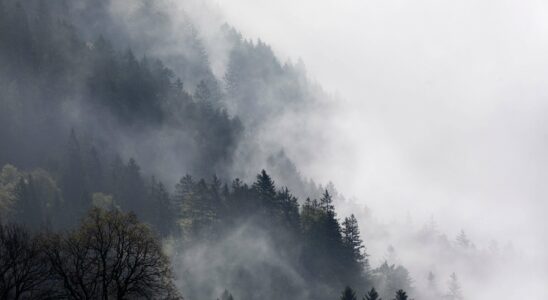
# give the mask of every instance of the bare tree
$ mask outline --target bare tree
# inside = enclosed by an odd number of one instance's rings
[[[48,266],[45,262],[41,251],[39,239],[33,236],[22,227],[15,225],[4,225],[0,224],[0,299],[45,299],[50,291],[47,287],[48,273]]]
[[[123,213],[116,210],[108,211],[97,208],[93,208],[77,230],[69,234],[66,238],[56,235],[50,236],[46,252],[57,277],[64,291],[63,297],[74,299],[176,299],[180,298],[172,282],[172,275],[168,258],[163,254],[160,243],[147,226],[138,222],[136,215]]]

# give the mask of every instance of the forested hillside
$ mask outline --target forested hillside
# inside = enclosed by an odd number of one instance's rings
[[[236,30],[227,25],[219,29],[219,38],[226,46],[226,69],[222,77],[214,74],[209,55],[189,17],[174,21],[167,12],[166,1],[137,1],[127,4],[129,13],[120,14],[120,1],[0,0],[0,274],[0,299],[177,299],[250,299],[359,299],[367,293],[367,299],[404,299],[415,293],[409,273],[404,267],[388,263],[372,267],[354,215],[338,215],[333,202],[334,186],[322,187],[303,177],[281,146],[260,143],[265,133],[283,123],[287,114],[308,110],[328,96],[308,80],[302,64],[281,63],[267,44],[244,39]],[[451,299],[460,299],[457,282]]]

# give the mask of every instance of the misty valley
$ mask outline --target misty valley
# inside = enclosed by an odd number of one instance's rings
[[[512,245],[491,241],[487,247],[476,245],[464,230],[454,237],[444,233],[433,218],[428,220],[406,218],[395,214],[393,223],[381,223],[365,205],[360,205],[333,184],[301,174],[300,158],[318,159],[317,151],[329,142],[317,127],[337,99],[308,76],[303,60],[282,62],[266,41],[247,39],[236,27],[218,19],[213,11],[189,11],[168,0],[0,0],[0,299],[69,299],[310,300],[462,300],[475,293],[463,283],[496,273],[498,263],[511,260],[516,254]]]

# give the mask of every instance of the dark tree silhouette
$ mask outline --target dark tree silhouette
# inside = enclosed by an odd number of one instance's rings
[[[378,293],[377,292],[373,287],[364,297],[363,300],[382,300],[382,298],[380,298]]]
[[[408,296],[405,291],[404,291],[400,289],[396,293],[396,298],[395,296],[394,300],[407,300],[408,298]]]
[[[234,300],[234,299],[231,293],[229,293],[229,291],[225,289],[221,295],[221,297],[217,300]]]
[[[172,299],[179,298],[173,285],[169,262],[167,258],[162,252],[160,244],[148,227],[138,222],[135,215],[122,213],[116,210],[110,211],[94,208],[88,214],[78,229],[67,236],[53,235],[47,239],[45,252],[49,259],[55,278],[59,283],[58,289],[63,297],[75,299],[122,299],[137,298]]]
[[[343,291],[341,296],[340,299],[341,300],[357,300],[355,293],[353,289],[347,286]]]
[[[48,279],[49,272],[48,265],[44,263],[44,256],[40,246],[40,241],[20,226],[12,225],[2,225],[0,222],[0,299],[45,299],[50,296],[52,291],[48,289],[49,284]]]

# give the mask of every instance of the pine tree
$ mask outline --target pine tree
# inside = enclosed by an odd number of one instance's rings
[[[180,181],[176,184],[174,197],[173,198],[174,206],[176,211],[175,215],[177,219],[181,219],[185,217],[185,214],[188,210],[189,201],[190,202],[194,196],[194,186],[195,184],[192,177],[190,175],[186,175],[180,179]]]
[[[400,289],[405,290],[411,290],[411,279],[408,270],[402,266],[397,266],[393,264],[389,265],[387,261],[386,261],[373,271],[375,280],[376,280],[375,284],[380,290],[382,295],[389,295],[395,293]]]
[[[15,220],[27,225],[33,229],[39,229],[43,221],[42,215],[43,217],[42,204],[36,190],[33,178],[30,174],[28,176],[21,178],[15,187],[14,193],[15,195],[15,203],[14,207],[15,215]]]
[[[382,300],[379,296],[378,292],[374,289],[376,288],[372,288],[365,296],[363,299],[364,300]]]
[[[459,300],[463,299],[460,285],[456,274],[452,273],[450,276],[449,285],[449,292],[448,297],[453,300]]]
[[[465,230],[461,230],[459,234],[456,239],[458,245],[465,249],[470,247],[470,241],[464,231]]]
[[[85,168],[87,176],[87,181],[91,192],[104,192],[104,183],[103,185],[104,179],[103,168],[99,154],[95,147],[91,147],[91,148],[85,160]]]
[[[196,87],[195,91],[194,96],[193,96],[195,100],[200,101],[206,102],[207,101],[211,101],[212,94],[204,80],[203,81],[202,79]]]
[[[342,224],[342,228],[343,242],[346,248],[352,253],[352,257],[354,261],[359,263],[363,263],[366,257],[362,250],[364,249],[363,242],[360,237],[360,233],[357,220],[353,214],[349,217],[345,218]]]
[[[260,174],[257,175],[256,180],[252,187],[257,195],[259,202],[260,211],[268,216],[272,219],[277,218],[279,213],[279,205],[276,198],[276,189],[274,181],[271,178],[266,172],[265,170],[262,170]]]
[[[221,295],[221,297],[217,300],[234,300],[234,299],[231,293],[229,293],[229,291],[225,289]]]
[[[407,300],[408,298],[408,296],[405,291],[404,291],[400,289],[396,293],[396,298],[395,296],[394,300]]]
[[[299,205],[297,201],[297,198],[292,195],[287,188],[283,188],[277,195],[278,201],[280,203],[283,216],[282,215],[283,220],[281,220],[285,226],[289,227],[295,233],[299,228],[300,222],[299,209]]]
[[[339,263],[345,268],[344,277],[346,277],[345,282],[354,285],[363,285],[368,280],[369,268],[364,250],[363,243],[361,239],[357,221],[354,215],[349,216],[343,221],[341,230],[342,236],[342,245],[344,249],[343,257],[339,258]]]
[[[340,299],[341,300],[357,300],[355,293],[353,289],[347,286],[343,291],[341,296]]]
[[[437,292],[437,288],[436,279],[434,273],[430,271],[427,276],[428,286],[428,288],[431,293],[435,293]]]
[[[150,212],[150,221],[163,236],[167,236],[172,231],[174,220],[174,212],[169,194],[162,182],[158,181],[153,177],[151,180],[148,193],[148,209]]]
[[[320,205],[322,209],[326,212],[330,212],[334,211],[334,207],[332,197],[328,191],[327,188],[320,199]]]
[[[275,198],[276,194],[275,184],[271,177],[267,174],[265,170],[262,170],[260,174],[258,174],[256,178],[256,182],[253,184],[253,188],[256,190],[260,197],[264,198],[263,199],[272,201]]]
[[[61,184],[64,200],[69,203],[71,212],[66,214],[73,217],[75,222],[79,216],[83,216],[86,210],[90,207],[91,199],[87,186],[85,178],[85,174],[81,152],[80,145],[74,130],[71,131],[67,146],[66,155],[63,161],[64,165],[63,166],[61,180]]]

